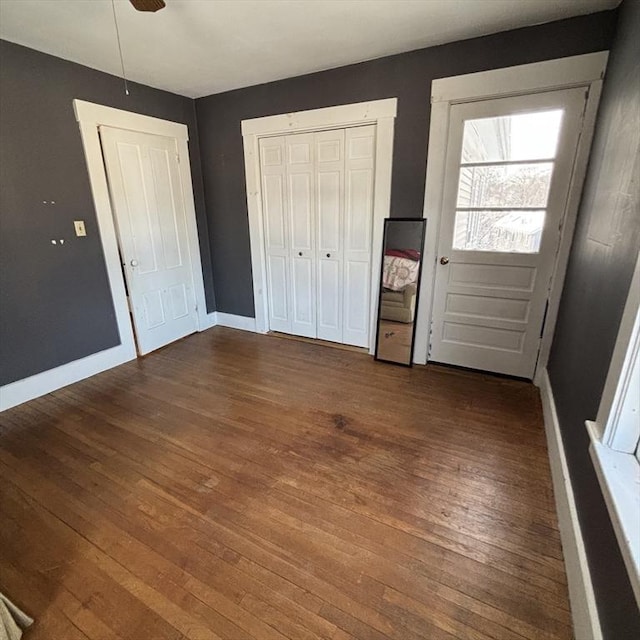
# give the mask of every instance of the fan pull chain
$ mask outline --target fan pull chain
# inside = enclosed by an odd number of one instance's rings
[[[119,31],[117,17],[115,7],[115,0],[111,0],[112,4],[113,15],[116,34],[117,39],[117,43],[119,54],[121,66],[123,82],[124,82],[125,95],[129,96],[128,85],[125,70],[122,50]]]

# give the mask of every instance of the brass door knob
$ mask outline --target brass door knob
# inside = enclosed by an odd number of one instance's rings
[[[441,265],[445,265],[449,263],[449,258],[445,256],[444,256],[440,258],[440,263]]]

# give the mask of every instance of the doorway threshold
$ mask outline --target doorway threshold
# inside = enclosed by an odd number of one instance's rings
[[[349,351],[358,353],[369,354],[369,350],[364,347],[360,347],[333,342],[324,340],[289,334],[273,331],[269,331],[266,335],[278,338],[318,345],[345,351]]]

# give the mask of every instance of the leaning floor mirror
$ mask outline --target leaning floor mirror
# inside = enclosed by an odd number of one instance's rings
[[[384,225],[383,250],[380,279],[375,359],[408,366],[412,366],[415,334],[415,323],[420,285],[421,266],[423,254],[426,220],[407,218],[387,218]]]

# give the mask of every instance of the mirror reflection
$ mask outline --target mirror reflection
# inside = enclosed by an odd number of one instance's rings
[[[422,219],[389,218],[385,220],[381,274],[376,350],[376,359],[411,366],[412,362],[416,312],[417,308],[426,220]]]

